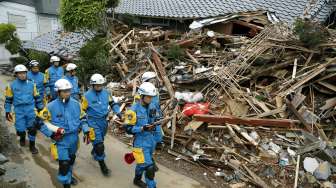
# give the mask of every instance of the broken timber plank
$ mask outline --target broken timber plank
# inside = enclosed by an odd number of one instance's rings
[[[336,58],[332,58],[326,63],[319,65],[316,69],[312,71],[312,73],[308,75],[304,78],[297,82],[288,89],[280,94],[280,95],[284,97],[285,96],[294,91],[301,86],[315,77],[324,71],[325,71],[327,66],[332,63],[336,60]]]
[[[134,29],[131,30],[122,38],[114,45],[113,44],[113,48],[108,52],[111,53],[118,47],[118,45],[122,42],[132,33],[134,34]]]
[[[242,141],[236,134],[231,126],[231,125],[228,124],[226,125],[229,131],[229,133],[235,142],[241,145],[245,145],[244,144]]]
[[[297,120],[283,119],[269,119],[249,118],[242,118],[229,115],[215,116],[217,115],[195,115],[193,116],[196,121],[202,121],[210,123],[219,124],[229,123],[232,124],[239,124],[251,126],[262,126],[281,127],[290,127],[294,126],[299,122]]]
[[[270,116],[274,116],[276,114],[280,114],[284,112],[285,112],[286,109],[284,105],[283,107],[268,111],[269,112],[265,112],[261,114],[259,114],[255,117],[260,118]]]
[[[259,186],[263,188],[268,188],[271,187],[267,185],[266,182],[265,182],[257,175],[244,164],[242,165],[248,173]]]
[[[186,52],[185,50],[186,54],[192,61],[193,62],[196,64],[200,64],[198,60],[189,53],[187,49]]]
[[[336,97],[332,98],[331,98],[325,101],[325,106],[324,104],[321,108],[320,106],[320,110],[324,111],[329,109],[335,106],[336,106]]]
[[[176,105],[174,110],[173,112],[172,127],[172,132],[170,149],[173,149],[174,145],[175,136],[176,128],[176,121],[177,115],[178,105]]]
[[[305,127],[307,130],[311,132],[312,130],[309,124],[310,123],[307,123],[300,113],[298,111],[291,102],[287,99],[286,98],[286,103],[288,107],[300,121]]]
[[[298,94],[295,94],[294,99],[293,97],[292,103],[295,108],[298,108],[301,103],[306,99],[306,96],[300,93],[296,93]]]
[[[252,144],[255,146],[259,145],[258,144],[254,139],[249,136],[247,132],[242,130],[239,126],[232,124],[230,125],[238,132],[247,140]]]
[[[159,73],[160,73],[160,75],[168,91],[170,97],[173,98],[174,98],[174,91],[172,86],[167,76],[164,68],[158,55],[156,51],[152,49],[152,55],[153,61],[157,68]]]
[[[335,92],[336,92],[336,86],[327,82],[321,81],[319,81],[318,84],[319,84]]]
[[[283,101],[283,97],[277,96],[275,98],[277,108],[279,109],[284,107],[285,106]],[[287,116],[286,112],[282,112],[281,114],[280,112],[280,117],[283,118],[287,117]]]

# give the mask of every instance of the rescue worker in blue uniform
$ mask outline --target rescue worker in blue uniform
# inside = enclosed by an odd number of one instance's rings
[[[105,163],[104,138],[107,132],[108,124],[107,118],[111,109],[119,118],[120,116],[120,107],[118,103],[114,102],[112,97],[110,93],[102,86],[106,83],[105,79],[102,75],[98,74],[93,74],[90,79],[90,83],[92,88],[86,92],[82,98],[82,109],[86,112],[89,126],[90,128],[91,141],[93,146],[92,154],[95,160],[99,162],[100,167],[101,171],[104,176],[109,176],[111,172],[108,168]]]
[[[153,160],[152,156],[155,148],[156,142],[153,133],[155,130],[156,126],[152,124],[156,120],[155,108],[152,104],[152,98],[157,95],[157,91],[154,85],[148,82],[145,82],[139,86],[138,92],[140,95],[140,100],[134,104],[132,106],[125,114],[125,127],[127,134],[134,134],[133,149],[133,155],[137,163],[135,170],[135,176],[133,182],[136,186],[143,188],[156,188],[156,183],[154,179],[155,175],[155,169]],[[146,184],[142,180],[142,176],[144,172]]]
[[[141,79],[142,83],[146,82],[150,82],[151,83],[157,88],[158,88],[159,82],[158,84],[157,76],[155,72],[146,72],[142,75]],[[163,118],[163,114],[161,110],[159,92],[157,92],[157,95],[152,98],[152,104],[155,108],[156,112],[156,120],[154,121],[158,121]],[[157,144],[156,143],[156,148],[161,148],[163,144],[163,142],[162,137],[163,139],[162,129],[160,124],[157,124],[155,130],[153,133]]]
[[[76,73],[77,65],[72,63],[68,63],[66,67],[66,73],[64,77],[66,79],[72,84],[71,94],[71,98],[72,97],[78,101],[80,101],[80,90],[79,86],[78,77],[77,78]]]
[[[26,131],[28,131],[29,144],[29,148],[32,154],[36,154],[39,152],[35,146],[35,139],[37,131],[36,127],[34,126],[35,116],[35,108],[39,111],[43,109],[43,103],[36,86],[33,82],[27,79],[27,68],[23,65],[15,65],[14,71],[16,78],[11,84],[6,87],[5,94],[5,102],[4,106],[6,114],[6,119],[11,122],[14,121],[11,111],[12,104],[14,106],[15,120],[15,126],[17,134],[20,138],[20,145],[25,147]]]
[[[45,125],[49,123],[64,130],[63,138],[53,139],[56,141],[52,146],[52,151],[54,151],[56,156],[54,158],[58,159],[59,165],[59,169],[57,178],[60,183],[63,184],[64,188],[68,188],[72,185],[76,185],[77,181],[72,175],[72,169],[75,162],[79,141],[79,133],[81,129],[84,134],[84,140],[87,140],[89,136],[89,130],[85,114],[82,110],[79,102],[74,99],[70,97],[72,88],[71,84],[68,80],[64,79],[59,79],[55,84],[55,90],[58,94],[58,98],[47,104],[47,106],[39,113],[39,117],[44,120]]]
[[[28,79],[29,80],[33,81],[36,85],[38,91],[41,98],[44,99],[44,94],[45,90],[44,85],[44,75],[41,71],[40,73],[39,64],[39,62],[35,60],[33,60],[29,62],[30,72],[29,70],[27,75]]]
[[[57,56],[52,56],[50,59],[50,63],[52,63],[52,64],[45,72],[45,81],[44,81],[46,89],[46,94],[50,100],[53,100],[57,98],[57,94],[54,89],[54,86],[55,82],[63,77],[64,73],[63,67],[60,66],[60,58]]]

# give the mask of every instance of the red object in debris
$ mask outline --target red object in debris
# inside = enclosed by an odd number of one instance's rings
[[[135,160],[133,153],[127,153],[124,155],[124,159],[127,164],[132,164]]]
[[[211,104],[207,103],[188,103],[184,105],[182,113],[186,116],[191,116],[197,114],[208,114],[209,110],[209,105]]]

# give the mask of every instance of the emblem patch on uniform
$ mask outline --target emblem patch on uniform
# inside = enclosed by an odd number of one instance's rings
[[[43,111],[42,115],[44,119],[47,119],[48,117],[48,112],[47,111]]]
[[[132,120],[133,116],[130,114],[128,114],[127,118],[129,119],[127,120]]]

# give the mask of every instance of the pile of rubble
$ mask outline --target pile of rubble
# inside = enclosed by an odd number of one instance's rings
[[[112,80],[119,80],[108,85],[114,95],[125,96],[123,108],[131,104],[141,75],[146,71],[155,71],[159,76],[162,86],[160,92],[161,104],[166,120],[162,125],[167,152],[177,158],[198,164],[215,177],[220,177],[224,183],[233,187],[245,187],[249,185],[260,187],[311,187],[315,186],[334,187],[336,182],[335,150],[336,142],[334,134],[335,123],[336,85],[333,84],[336,78],[336,32],[329,29],[330,37],[327,42],[313,49],[305,48],[285,25],[269,25],[252,38],[220,34],[206,29],[198,32],[176,33],[169,30],[165,31],[158,28],[144,29],[134,28],[118,23],[114,27],[110,41],[112,60],[121,62],[113,64],[117,75],[110,75]],[[172,59],[170,53],[178,54],[176,58]]]

